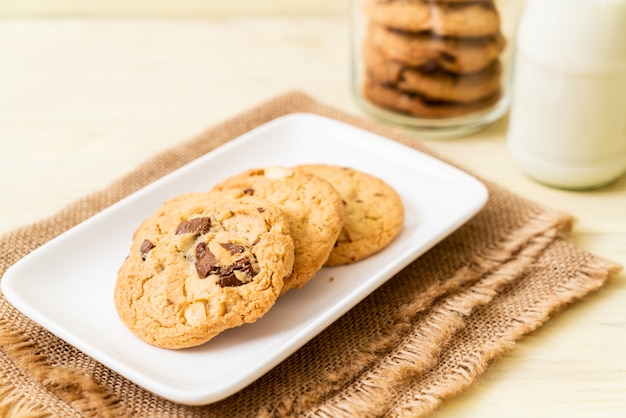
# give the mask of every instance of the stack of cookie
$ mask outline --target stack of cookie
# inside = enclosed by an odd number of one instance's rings
[[[499,57],[506,44],[500,30],[500,15],[493,0],[364,0],[364,10],[368,20],[368,28],[363,49],[363,61],[366,75],[362,94],[370,101],[384,108],[425,118],[447,118],[461,116],[493,106],[500,99],[501,75],[502,71]]]
[[[303,287],[322,267],[354,263],[384,248],[401,230],[404,220],[403,205],[396,191],[380,179],[350,168],[319,164],[249,170],[226,179],[208,192],[182,195],[168,201],[141,224],[134,234],[129,254],[119,270],[114,296],[117,312],[128,329],[145,342],[159,347],[176,349],[200,345],[227,329],[255,321],[266,313],[279,297],[291,289]]]

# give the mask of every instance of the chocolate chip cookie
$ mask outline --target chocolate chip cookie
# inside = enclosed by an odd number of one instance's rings
[[[372,22],[383,26],[411,32],[420,32],[427,31],[442,36],[474,37],[491,35],[498,32],[500,27],[500,17],[493,1],[455,2],[445,2],[414,0],[366,0],[364,5],[365,13]]]
[[[157,211],[144,221],[134,235],[129,254],[119,270],[114,293],[115,305],[120,318],[130,331],[145,342],[159,347],[176,349],[201,345],[226,329],[256,321],[273,306],[294,263],[294,245],[287,222],[280,209],[270,202],[255,196],[243,196],[235,200],[220,192],[186,194],[165,202]]]
[[[499,31],[492,35],[481,37],[446,37],[436,36],[427,32],[414,33],[401,31],[374,24],[368,27],[365,50],[374,49],[384,52],[389,61],[393,61],[409,67],[430,67],[437,66],[453,73],[471,73],[483,69],[492,63],[503,50],[506,44],[505,39]]]
[[[382,84],[392,85],[401,91],[412,93],[418,93],[430,99],[463,103],[476,101],[492,95],[500,88],[501,65],[499,60],[495,60],[485,68],[477,72],[460,75],[437,68],[418,68],[410,67],[389,59],[383,52],[375,49],[364,50],[364,58],[368,73],[372,78],[376,79]]]
[[[419,117],[438,119],[439,118],[447,118],[460,117],[487,109],[496,104],[500,98],[501,93],[500,88],[491,95],[476,101],[464,103],[430,99],[421,94],[412,92],[403,91],[390,84],[385,84],[371,78],[366,78],[362,90],[364,97],[376,105],[392,110]]]
[[[292,274],[286,278],[281,295],[294,288],[300,288],[312,278],[326,262],[344,224],[345,212],[340,196],[329,182],[315,175],[285,167],[271,167],[252,169],[224,180],[213,189],[228,192],[235,197],[256,196],[266,199],[277,205],[285,214],[295,246],[295,260]]]
[[[295,170],[311,173],[328,181],[338,192],[342,199],[346,213],[345,223],[333,249],[326,263],[327,267],[354,263],[371,255],[386,247],[401,230],[404,222],[404,210],[401,198],[392,187],[379,178],[353,168],[322,164],[298,165]]]

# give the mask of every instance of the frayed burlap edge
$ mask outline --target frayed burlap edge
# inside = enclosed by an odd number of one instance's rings
[[[605,283],[607,278],[617,274],[623,268],[616,263],[595,258],[586,265],[567,282],[553,288],[553,294],[559,302],[555,304],[555,298],[541,300],[518,316],[511,318],[508,324],[508,328],[486,344],[480,345],[480,350],[470,351],[458,365],[447,373],[443,373],[436,367],[432,369],[432,374],[423,376],[417,381],[410,382],[415,386],[421,387],[420,391],[400,400],[396,399],[396,405],[388,408],[382,416],[389,417],[423,417],[432,412],[446,400],[460,393],[472,385],[480,375],[484,373],[492,362],[512,349],[517,341],[536,330],[544,324],[556,313],[590,293],[599,290]],[[448,352],[441,356],[450,356],[450,352],[458,351],[462,348],[447,346],[444,350]],[[466,328],[472,328],[474,316],[465,323]],[[563,246],[563,241],[559,239],[554,242]],[[399,386],[396,393],[401,393],[403,386]],[[438,379],[430,378],[437,374]]]
[[[407,380],[433,367],[437,362],[442,349],[458,330],[464,326],[466,319],[476,307],[489,303],[501,287],[517,279],[547,246],[559,235],[571,227],[571,218],[549,212],[540,214],[528,221],[515,237],[504,236],[499,239],[497,244],[474,256],[470,263],[445,282],[433,285],[409,303],[399,308],[395,319],[385,336],[350,360],[350,368],[328,374],[319,379],[324,384],[312,387],[308,393],[299,393],[297,399],[283,399],[275,405],[267,405],[258,416],[265,417],[313,416],[330,417],[360,417],[379,416],[396,395],[397,387]]]
[[[599,289],[609,277],[618,273],[621,267],[608,261],[594,259],[574,276],[568,283],[555,287],[553,291],[558,298],[544,299],[510,320],[506,331],[494,337],[490,344],[480,345],[479,349],[470,352],[449,371],[443,371],[440,362],[449,361],[449,352],[456,349],[455,345],[460,339],[459,334],[472,327],[476,311],[490,307],[502,288],[521,280],[530,264],[522,262],[506,266],[490,275],[466,291],[451,296],[434,305],[406,338],[372,368],[367,369],[359,378],[353,380],[331,397],[305,411],[291,411],[283,416],[340,417],[422,417],[435,410],[441,403],[471,386],[495,359],[512,349],[519,339],[537,329],[558,311],[589,293]],[[540,254],[544,248],[562,240],[551,231],[547,235],[535,238],[534,248],[519,255],[533,257]],[[420,388],[418,392],[407,399],[403,397],[416,388]]]
[[[545,234],[534,235],[520,252],[498,251],[480,261],[491,265],[473,281],[473,285],[466,290],[455,293],[433,304],[417,324],[413,324],[402,340],[397,342],[390,351],[359,379],[354,380],[349,391],[343,388],[337,399],[327,400],[315,415],[334,417],[353,417],[382,416],[397,395],[398,388],[437,365],[442,350],[459,330],[465,326],[467,319],[477,307],[488,304],[503,286],[517,279],[545,248],[554,240],[556,230],[552,229]],[[402,310],[410,312],[412,307],[407,306]],[[496,261],[498,256],[502,257],[501,264]],[[515,258],[510,259],[511,254],[516,254]]]
[[[49,413],[66,417],[76,416],[123,417],[128,415],[120,406],[120,400],[99,384],[85,371],[72,368],[62,368],[51,365],[38,340],[22,332],[24,328],[30,326],[30,320],[22,317],[16,312],[8,316],[5,309],[0,321],[0,345],[3,357],[0,364],[7,364],[0,371],[5,373],[1,381],[0,390],[3,394],[0,403],[0,412],[11,411],[10,416],[40,416],[45,416]],[[10,402],[13,397],[15,402]]]

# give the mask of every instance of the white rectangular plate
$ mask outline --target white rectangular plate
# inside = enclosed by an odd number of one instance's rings
[[[228,396],[250,384],[299,348],[408,264],[471,218],[486,202],[488,194],[483,184],[465,173],[429,156],[385,138],[334,120],[311,114],[292,114],[271,121],[218,148],[117,203],[47,243],[12,266],[2,278],[1,286],[5,296],[20,311],[56,335],[108,367],[148,390],[176,402],[195,405],[212,403]],[[207,190],[226,177],[251,168],[273,165],[294,165],[301,163],[324,163],[348,166],[380,177],[399,193],[405,206],[405,225],[398,237],[384,250],[353,265],[322,269],[307,285],[282,297],[268,313],[257,322],[226,331],[202,346],[178,351],[157,348],[144,343],[132,335],[119,320],[114,307],[113,292],[117,271],[127,254],[132,235],[138,225],[167,199],[188,192]]]

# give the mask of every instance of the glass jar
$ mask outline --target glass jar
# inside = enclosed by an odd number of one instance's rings
[[[511,99],[511,65],[517,21],[525,0],[352,0],[352,86],[358,102],[369,113],[382,120],[414,129],[425,137],[452,137],[465,135],[478,130],[497,120],[507,112]]]

